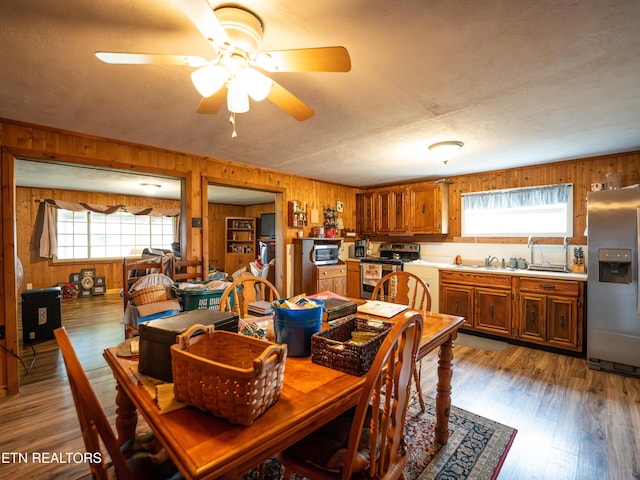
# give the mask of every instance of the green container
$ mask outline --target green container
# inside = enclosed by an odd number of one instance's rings
[[[183,311],[197,310],[201,309],[220,310],[220,305],[223,293],[225,289],[217,289],[213,290],[205,289],[180,289],[174,288],[174,290],[181,300]],[[234,300],[231,296],[230,303],[230,307],[234,308]],[[206,281],[204,282],[188,282],[191,283],[207,283]]]

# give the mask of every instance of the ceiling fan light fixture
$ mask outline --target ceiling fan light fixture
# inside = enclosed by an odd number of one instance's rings
[[[236,79],[234,79],[229,83],[227,95],[227,107],[230,112],[235,113],[245,113],[249,111],[249,98],[247,92],[241,82]]]
[[[271,89],[273,82],[272,80],[253,68],[245,68],[237,75],[237,80],[242,83],[243,88],[254,101],[262,101],[267,97]]]
[[[258,51],[261,49],[263,40],[263,26],[261,20],[254,13],[242,8],[229,6],[216,9],[214,11],[221,24],[228,36],[231,43],[235,48],[239,49],[248,54],[249,58],[254,58]]]
[[[218,91],[224,84],[227,80],[229,75],[227,70],[222,65],[208,65],[192,72],[191,77],[193,83],[198,92],[204,97],[209,97]]]
[[[445,141],[441,142],[435,143],[429,146],[429,150],[433,153],[436,158],[441,161],[445,164],[457,154],[464,144],[463,142],[459,141]]]

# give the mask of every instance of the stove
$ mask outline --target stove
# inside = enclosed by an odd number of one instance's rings
[[[361,263],[375,263],[391,265],[401,265],[408,261],[414,261],[420,259],[420,243],[382,243],[380,246],[380,257],[366,257],[361,259]]]
[[[385,275],[392,272],[403,270],[403,263],[410,262],[420,259],[420,244],[416,243],[382,243],[380,246],[380,257],[368,257],[362,258],[360,262],[361,272],[361,298],[366,299],[371,299],[373,291],[377,282]]]

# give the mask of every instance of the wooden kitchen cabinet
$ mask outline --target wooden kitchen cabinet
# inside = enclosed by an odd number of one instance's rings
[[[440,274],[440,312],[463,316],[467,320],[463,328],[550,347],[579,352],[583,351],[583,330],[585,283],[581,281],[530,277],[522,275],[498,275],[491,273],[454,272],[443,270]]]
[[[584,282],[549,279],[538,279],[519,277],[516,295],[518,307],[517,329],[514,333],[520,339],[565,349],[581,351],[582,345],[584,290]]]
[[[510,336],[512,327],[512,281],[510,276],[441,271],[440,276],[440,312],[463,316],[467,319],[464,328],[472,329],[502,336]]]
[[[412,187],[409,191],[410,199],[410,233],[417,234],[448,234],[449,207],[449,185],[445,183],[438,183],[421,186]]]
[[[316,272],[317,292],[330,291],[339,295],[347,296],[347,267],[345,263],[339,263],[334,265],[316,266]]]
[[[377,233],[404,233],[408,231],[409,225],[407,211],[407,201],[408,195],[405,189],[399,190],[386,190],[378,191],[376,197]]]
[[[356,197],[356,212],[358,232],[362,235],[373,234],[390,234],[399,233],[422,234],[448,234],[449,207],[449,186],[445,183],[438,183],[399,189],[380,189],[360,194]]]
[[[491,288],[476,288],[475,293],[474,328],[494,334],[501,334],[510,335],[511,331],[511,297],[512,295],[510,285],[508,290]]]
[[[346,261],[347,269],[347,297],[352,298],[360,298],[361,281],[360,268],[360,261]]]
[[[376,233],[376,211],[377,203],[376,205],[377,194],[374,192],[367,192],[356,195],[356,211],[358,232],[361,234],[372,234]]]
[[[440,312],[464,317],[466,321],[465,326],[471,326],[473,322],[474,288],[470,286],[453,284],[441,283],[440,288]],[[440,282],[444,281],[441,276]]]

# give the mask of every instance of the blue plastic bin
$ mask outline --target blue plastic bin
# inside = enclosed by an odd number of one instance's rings
[[[290,357],[305,357],[311,355],[311,336],[321,330],[322,322],[322,317],[324,302],[316,299],[308,299],[310,302],[315,303],[318,307],[295,310],[277,307],[277,304],[282,304],[286,299],[274,301],[274,334],[276,343],[283,344],[287,344],[287,355]]]

